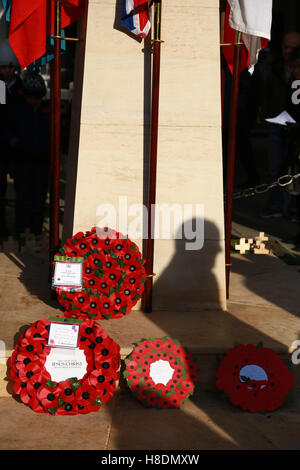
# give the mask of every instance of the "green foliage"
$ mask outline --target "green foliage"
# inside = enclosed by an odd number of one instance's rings
[[[49,379],[48,379],[46,383],[46,386],[52,389],[55,389],[57,386],[57,384],[52,381]]]
[[[93,404],[95,406],[101,406],[103,404],[100,398],[97,396],[97,397]]]

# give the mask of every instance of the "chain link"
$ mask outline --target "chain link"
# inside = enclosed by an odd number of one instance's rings
[[[244,197],[249,197],[258,194],[262,194],[267,192],[271,189],[277,186],[284,187],[290,184],[296,179],[300,177],[300,173],[293,175],[289,175],[289,174],[281,176],[274,182],[270,184],[261,184],[254,187],[251,187],[233,194],[233,199],[243,198]]]

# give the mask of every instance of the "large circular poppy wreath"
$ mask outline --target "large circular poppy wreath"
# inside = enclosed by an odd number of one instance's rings
[[[126,367],[123,373],[129,387],[135,396],[147,407],[153,407],[161,409],[170,408],[178,408],[193,394],[195,383],[198,379],[197,374],[197,366],[192,357],[180,344],[177,340],[172,340],[166,337],[157,339],[153,338],[144,340],[137,344],[132,352],[125,361]]]
[[[129,313],[133,307],[142,296],[146,277],[142,256],[136,244],[120,233],[107,227],[101,229],[94,227],[89,231],[76,233],[61,249],[59,255],[70,257],[84,257],[83,274],[83,288],[79,293],[74,290],[66,291],[60,288],[56,289],[60,304],[66,308],[65,317],[108,319],[120,318]]]
[[[254,413],[260,411],[272,411],[282,405],[285,397],[294,385],[294,377],[289,369],[281,359],[277,353],[271,349],[247,344],[249,345],[240,345],[226,351],[226,355],[219,366],[216,385],[218,390],[223,390],[229,397],[233,404],[239,406],[243,409]]]
[[[47,413],[53,415],[65,415],[86,414],[100,409],[101,405],[110,400],[116,390],[116,382],[119,378],[120,348],[108,335],[103,328],[92,320],[83,321],[80,326],[78,347],[83,350],[86,358],[87,366],[85,375],[79,380],[75,377],[59,382],[52,381],[50,375],[45,366],[46,359],[52,348],[46,345],[49,333],[50,321],[45,318],[32,324],[20,337],[9,360],[10,372],[10,378],[14,383],[13,389],[22,401],[38,413]]]

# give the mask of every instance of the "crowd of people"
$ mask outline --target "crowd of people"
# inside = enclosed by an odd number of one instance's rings
[[[1,148],[0,169],[0,227],[1,235],[5,236],[8,232],[6,216],[6,210],[7,176],[10,175],[13,180],[15,195],[15,224],[14,233],[19,236],[28,229],[36,235],[40,235],[42,231],[45,205],[49,182],[50,142],[50,114],[49,105],[45,98],[47,90],[44,80],[40,74],[26,71],[21,77],[19,67],[11,60],[7,60],[7,54],[0,56],[0,79],[5,82],[6,90],[6,105],[0,106],[0,144]]]
[[[258,62],[252,75],[246,70],[242,71],[240,75],[238,114],[236,142],[236,160],[242,167],[246,176],[245,187],[252,187],[264,183],[272,184],[283,174],[300,173],[300,33],[293,31],[285,34],[282,39],[280,50],[275,51],[270,48],[261,51]],[[300,182],[288,187],[289,193],[288,198],[284,197],[284,189],[279,185],[269,190],[267,204],[263,211],[257,214],[261,219],[286,217],[291,221],[300,223]],[[263,182],[257,166],[251,137],[253,129],[259,123],[263,123],[266,133],[266,160],[267,175]],[[227,95],[225,95],[225,113],[223,119],[223,135],[224,173],[226,181],[226,173],[228,128],[230,87],[227,86]],[[296,122],[285,125],[274,122],[268,122],[267,119],[278,118],[284,111]],[[287,236],[286,240],[294,242],[296,250],[300,251],[300,233],[292,240]],[[229,72],[229,84],[231,79]]]

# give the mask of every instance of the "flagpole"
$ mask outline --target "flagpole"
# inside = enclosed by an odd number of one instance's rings
[[[222,119],[222,123],[223,125],[224,104],[225,81],[225,64],[224,57],[222,53],[222,45],[224,42],[225,17],[226,7],[226,0],[221,0],[220,5],[220,40],[221,48],[220,52],[221,60],[221,101]]]
[[[145,312],[150,313],[152,309],[153,270],[154,246],[154,224],[155,214],[156,186],[157,158],[158,136],[159,93],[160,71],[161,32],[161,8],[162,0],[154,0],[153,44],[152,82],[152,95],[151,130],[151,144],[148,193],[148,234],[146,252],[146,262],[145,267],[147,275],[147,280],[145,284],[144,299],[144,303],[143,307]]]
[[[230,109],[229,130],[228,153],[227,174],[226,197],[225,204],[226,202],[225,219],[225,260],[226,282],[226,297],[229,298],[229,283],[230,275],[231,257],[230,253],[231,247],[232,209],[233,192],[234,182],[235,151],[236,149],[236,133],[238,109],[239,78],[240,74],[241,46],[242,48],[241,36],[241,32],[236,31],[235,35],[233,67],[231,97]]]
[[[55,0],[54,19],[54,58],[51,63],[51,88],[50,97],[51,103],[51,133],[50,156],[50,226],[49,249],[50,261],[52,261],[55,253],[59,247],[59,213],[60,191],[60,158],[61,126],[61,38],[61,7],[60,0]]]

